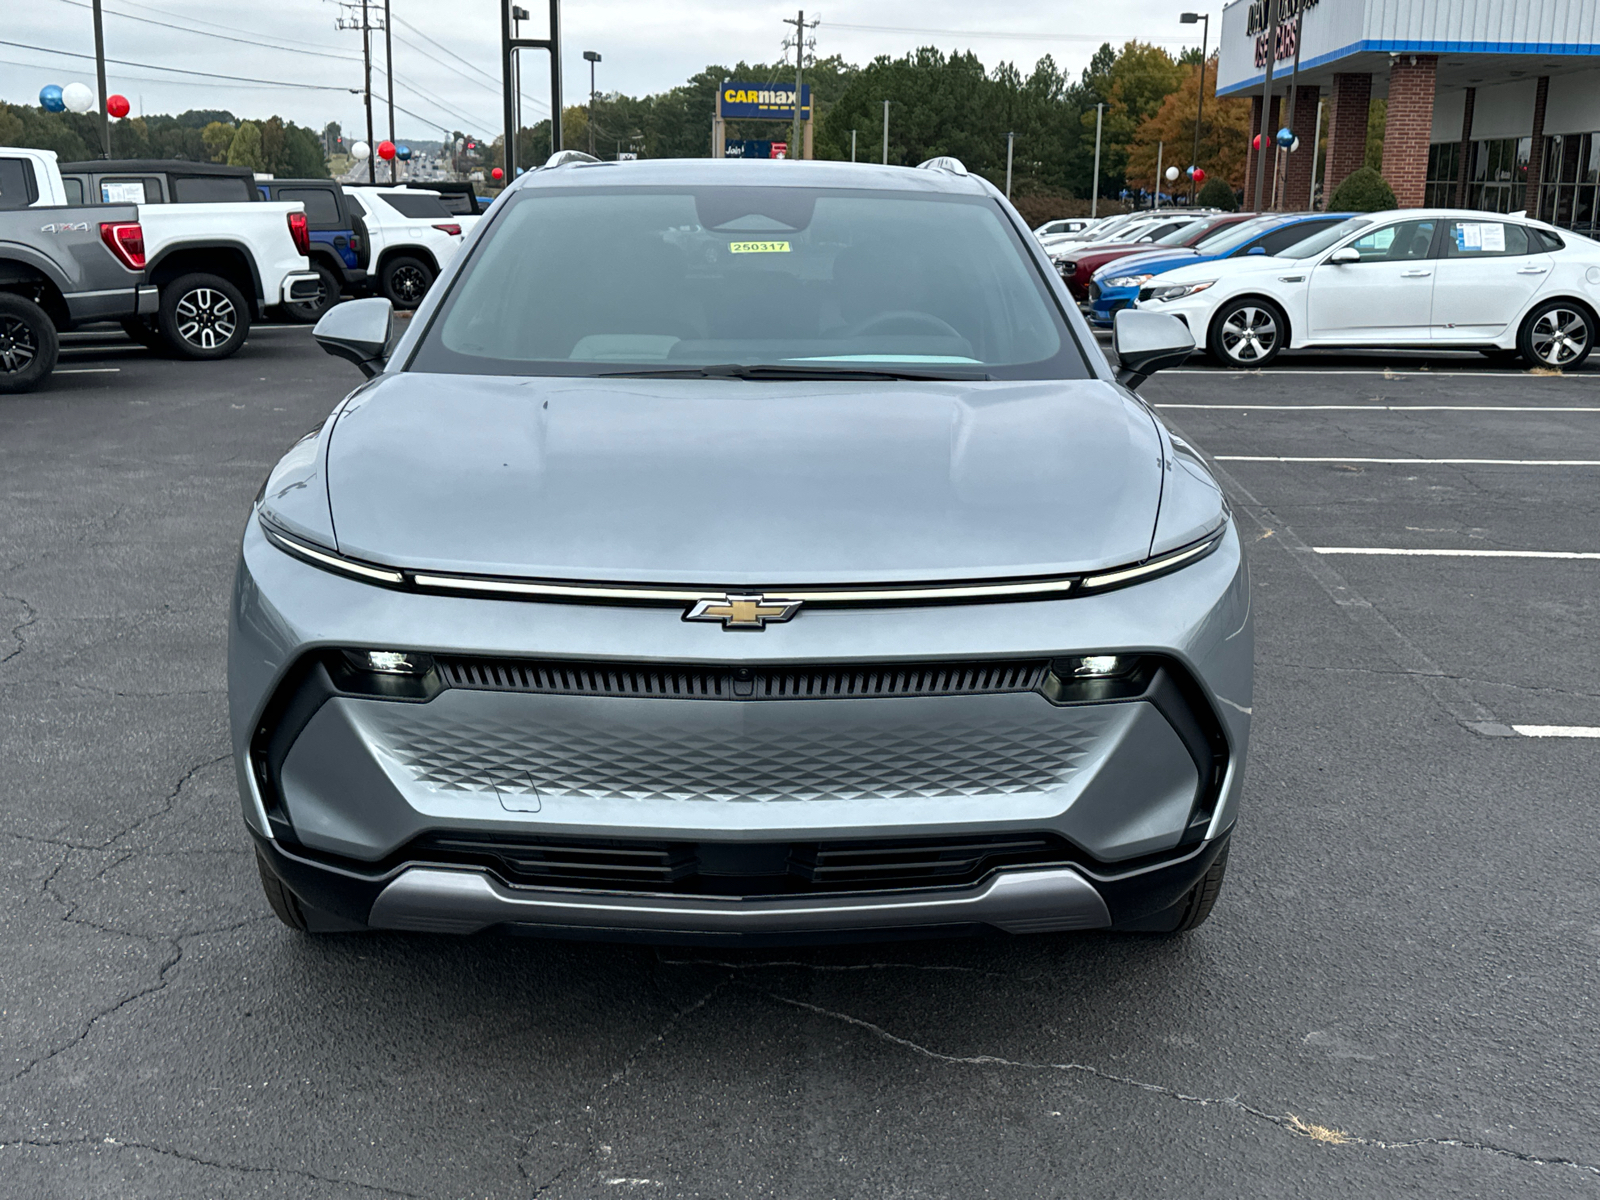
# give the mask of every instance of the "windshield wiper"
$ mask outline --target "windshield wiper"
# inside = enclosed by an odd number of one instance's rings
[[[685,367],[667,367],[599,372],[596,377],[617,378],[717,378],[749,380],[874,380],[947,381],[982,381],[992,378],[987,372],[966,369],[957,366],[935,370],[917,370],[795,364],[786,365],[768,364],[751,365],[732,363]]]

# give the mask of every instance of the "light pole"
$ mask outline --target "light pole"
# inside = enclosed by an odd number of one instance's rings
[[[1007,160],[1005,194],[1008,202],[1011,196],[1012,186],[1012,168],[1013,160],[1014,132],[1007,132]]]
[[[1097,218],[1098,189],[1100,178],[1101,144],[1103,115],[1104,104],[1099,102],[1096,106],[1096,132],[1092,186],[1091,193],[1091,219]]]
[[[857,130],[852,129],[851,134],[851,159],[852,163],[857,162]]]
[[[1206,80],[1208,42],[1209,28],[1209,14],[1186,12],[1180,16],[1180,23],[1188,24],[1203,23],[1202,54],[1200,65],[1197,111],[1193,147],[1190,166],[1194,168],[1198,167],[1198,147],[1201,133],[1204,95]],[[1191,208],[1195,202],[1195,181],[1191,173]]]
[[[520,56],[514,56],[512,66],[512,84],[514,95],[515,118],[513,124],[515,137],[519,137],[522,125],[521,114]],[[527,9],[513,4],[511,12],[515,38],[520,39],[520,23],[531,18]]]
[[[883,103],[882,165],[888,165],[888,141],[890,100],[885,99]]]
[[[591,66],[591,95],[587,122],[588,128],[589,154],[594,155],[595,143],[594,111],[596,94],[595,81],[596,66],[602,59],[601,53],[586,49],[583,53],[583,57]]]

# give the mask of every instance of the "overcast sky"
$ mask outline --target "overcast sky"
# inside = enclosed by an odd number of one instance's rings
[[[360,32],[335,30],[335,19],[353,7],[326,0],[104,0],[106,56],[141,66],[108,64],[108,89],[127,95],[136,114],[216,107],[259,118],[273,113],[318,129],[330,119],[357,133],[364,127]],[[1211,11],[1214,35],[1222,5],[1183,0],[1011,0],[1006,4],[973,5],[969,0],[856,0],[822,5],[814,52],[864,64],[877,54],[899,56],[920,45],[973,50],[987,67],[1011,59],[1026,71],[1046,52],[1076,75],[1102,40],[1118,44],[1136,36],[1173,50],[1197,43],[1200,26],[1178,24],[1183,10]],[[599,51],[598,88],[638,95],[670,88],[710,62],[775,61],[796,10],[753,0],[566,0],[562,7],[566,102],[582,103],[590,78],[583,50]],[[493,135],[500,126],[497,0],[392,0],[397,111],[399,139],[438,139],[440,125]],[[33,104],[45,83],[94,82],[92,22],[88,0],[0,0],[0,100]],[[530,51],[524,72],[525,124],[548,112],[548,73]],[[522,0],[534,19],[524,25],[524,36],[545,36],[548,4]],[[384,97],[382,33],[375,34],[374,102]],[[386,115],[375,107],[378,137],[386,133]],[[240,81],[246,79],[312,86],[289,87]],[[220,76],[182,75],[155,66]],[[74,57],[4,42],[88,56]]]

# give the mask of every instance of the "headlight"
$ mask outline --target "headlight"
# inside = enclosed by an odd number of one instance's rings
[[[1199,293],[1213,286],[1216,280],[1188,283],[1162,285],[1146,289],[1140,296],[1140,300],[1158,300],[1169,301]]]
[[[1153,274],[1142,274],[1113,277],[1105,281],[1105,286],[1119,288],[1134,288],[1141,287],[1152,278]]]

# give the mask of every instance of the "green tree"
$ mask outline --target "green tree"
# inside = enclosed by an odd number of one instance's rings
[[[233,143],[237,130],[232,124],[219,121],[214,121],[202,128],[202,141],[210,161],[217,162],[227,162],[229,151]]]
[[[261,171],[265,169],[263,158],[263,142],[261,128],[252,122],[246,121],[241,123],[235,133],[227,153],[227,164],[248,167],[255,171]]]
[[[1398,206],[1394,192],[1378,171],[1366,165],[1351,174],[1336,188],[1327,205],[1328,211],[1370,212],[1390,210]]]
[[[1237,211],[1238,206],[1233,187],[1221,178],[1213,177],[1208,179],[1197,194],[1197,203],[1202,206],[1229,212]]]

